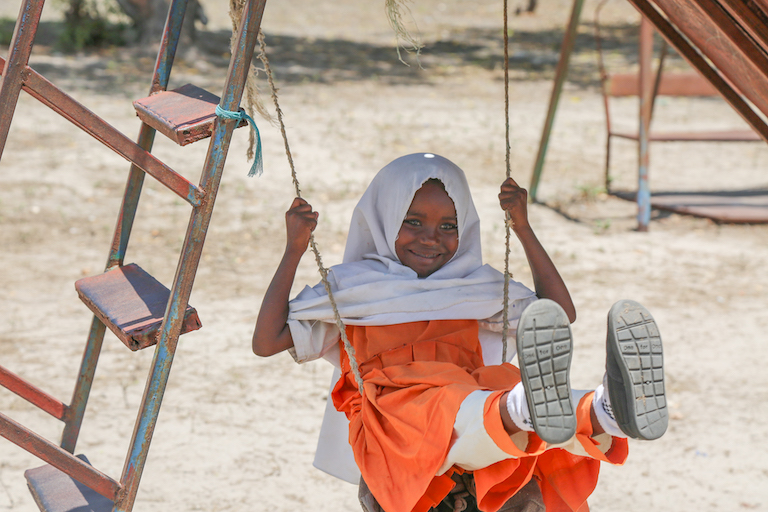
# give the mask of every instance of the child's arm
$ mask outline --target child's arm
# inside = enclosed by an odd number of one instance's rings
[[[519,186],[512,178],[508,178],[502,185],[499,197],[502,209],[508,213],[513,224],[513,230],[523,247],[531,269],[535,290],[538,297],[551,299],[556,302],[565,310],[571,323],[576,320],[576,311],[566,286],[555,266],[534,233],[528,221],[527,212],[527,191]]]
[[[257,355],[266,357],[283,351],[293,346],[293,340],[287,322],[289,307],[289,296],[297,268],[301,258],[308,246],[310,235],[317,225],[318,212],[312,212],[312,206],[302,199],[296,197],[286,215],[287,241],[283,257],[265,294],[256,323],[252,341],[253,352]]]

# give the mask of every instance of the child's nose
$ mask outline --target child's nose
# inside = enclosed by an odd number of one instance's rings
[[[433,228],[425,228],[421,233],[421,239],[422,243],[429,244],[433,245],[438,243],[439,237],[439,231],[437,228],[431,229]]]

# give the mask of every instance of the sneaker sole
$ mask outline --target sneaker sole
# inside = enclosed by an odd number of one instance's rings
[[[608,390],[614,414],[621,430],[629,436],[636,439],[651,440],[661,437],[666,431],[668,424],[668,416],[664,382],[663,359],[663,349],[659,330],[651,314],[639,303],[629,300],[622,300],[613,305],[608,316],[607,355],[606,368],[608,376]]]
[[[559,444],[567,441],[574,436],[576,427],[576,418],[571,396],[569,373],[572,354],[572,342],[570,324],[567,315],[556,302],[546,299],[540,299],[528,306],[521,315],[517,330],[517,349],[522,381],[528,403],[534,430],[541,439],[550,444]]]

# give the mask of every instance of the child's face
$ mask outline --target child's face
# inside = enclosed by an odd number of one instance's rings
[[[458,247],[458,233],[457,216],[454,204],[439,181],[431,180],[425,183],[416,193],[400,229],[395,244],[396,254],[401,263],[415,271],[420,278],[425,278],[439,269],[452,258]]]

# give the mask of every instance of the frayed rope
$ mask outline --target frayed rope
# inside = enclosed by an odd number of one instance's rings
[[[216,115],[221,118],[240,121],[247,120],[255,134],[256,146],[254,153],[254,158],[252,166],[248,174],[249,178],[255,175],[260,176],[263,172],[262,148],[259,130],[253,118],[247,114],[244,110],[234,111],[225,110],[221,106],[217,105],[215,111]]]

